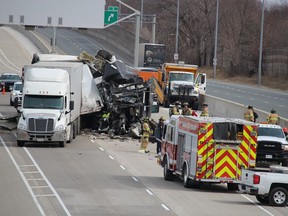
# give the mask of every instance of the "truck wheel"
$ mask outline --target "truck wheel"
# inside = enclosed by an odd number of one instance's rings
[[[73,123],[71,123],[70,126],[70,131],[68,143],[72,143],[73,139]]]
[[[288,160],[287,159],[282,162],[282,166],[287,167],[288,167]]]
[[[75,122],[73,122],[73,138],[74,140],[77,135],[77,123]]]
[[[193,105],[192,109],[193,107],[193,110],[198,110],[199,106],[199,102],[198,101],[194,101]]]
[[[17,140],[17,143],[18,147],[23,147],[25,144],[25,142],[23,141]]]
[[[270,205],[279,206],[286,206],[288,201],[288,193],[286,189],[281,187],[274,187],[270,192],[268,196],[269,197],[269,201]]]
[[[165,159],[165,161],[163,169],[164,179],[167,181],[172,181],[174,180],[174,176],[172,172],[169,168],[169,164],[168,159]]]
[[[235,191],[239,189],[238,186],[238,184],[236,183],[227,183],[227,187],[229,191]]]
[[[256,199],[261,203],[264,204],[268,204],[269,202],[269,200],[267,196],[264,196],[256,195]]]
[[[185,165],[183,170],[183,174],[182,174],[184,186],[186,188],[190,188],[191,186],[191,180],[189,178],[189,172],[186,165]]]
[[[64,148],[66,143],[64,142],[66,141],[60,141],[59,143],[59,147]]]

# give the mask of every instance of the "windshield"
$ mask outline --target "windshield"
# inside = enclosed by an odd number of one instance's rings
[[[16,75],[2,75],[0,78],[2,80],[21,80],[20,76]]]
[[[22,91],[23,87],[23,84],[15,84],[14,89],[14,90],[21,91]]]
[[[23,104],[23,108],[27,108],[44,109],[63,109],[64,99],[63,101],[63,96],[53,96],[35,95],[25,95]]]
[[[190,73],[170,73],[170,81],[183,81],[194,82],[194,74]]]
[[[268,136],[280,138],[284,138],[284,134],[282,130],[283,129],[275,128],[260,128],[259,126],[258,131],[258,136]]]

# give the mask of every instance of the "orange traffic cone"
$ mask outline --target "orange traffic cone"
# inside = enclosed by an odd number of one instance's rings
[[[5,95],[6,93],[5,86],[3,86],[2,89],[2,95]]]

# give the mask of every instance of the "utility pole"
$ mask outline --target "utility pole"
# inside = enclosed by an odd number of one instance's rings
[[[264,21],[264,12],[265,0],[263,0],[262,3],[262,7],[261,24],[260,41],[259,57],[258,72],[258,85],[261,86],[261,81],[262,65],[262,51],[263,37]]]
[[[217,51],[218,35],[218,27],[219,11],[219,0],[217,0],[216,9],[216,18],[215,33],[215,38],[214,51],[213,66],[213,76],[214,80],[216,78],[217,62]]]
[[[177,11],[176,26],[176,35],[175,50],[174,59],[177,64],[179,57],[178,50],[178,46],[179,30],[179,0],[177,0]]]

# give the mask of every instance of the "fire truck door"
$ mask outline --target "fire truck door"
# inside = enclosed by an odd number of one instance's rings
[[[176,159],[177,161],[176,166],[177,170],[182,170],[183,161],[183,157],[185,142],[185,135],[183,133],[179,133],[178,138],[177,153]]]

